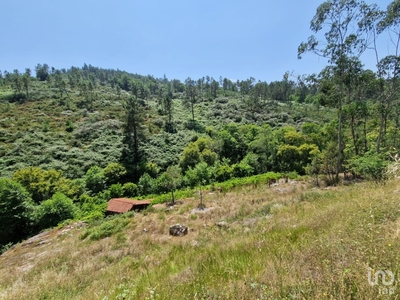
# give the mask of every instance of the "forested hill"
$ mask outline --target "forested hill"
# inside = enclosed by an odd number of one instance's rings
[[[270,172],[275,172],[273,177],[324,174],[327,183],[337,182],[337,172],[346,172],[379,180],[383,175],[383,169],[399,144],[399,105],[387,106],[383,116],[381,102],[382,84],[390,87],[391,81],[383,81],[368,70],[361,70],[353,77],[358,79],[348,86],[348,98],[341,108],[342,116],[340,122],[342,130],[341,150],[338,157],[338,105],[334,73],[324,71],[320,74],[293,78],[286,72],[282,80],[268,83],[257,81],[253,78],[236,82],[220,77],[218,81],[208,76],[195,80],[187,78],[185,82],[98,68],[90,65],[59,70],[39,64],[35,68],[35,77],[28,68],[25,73],[5,71],[0,80],[1,141],[0,148],[0,195],[6,206],[18,207],[19,213],[5,214],[4,221],[12,225],[9,231],[2,232],[1,244],[16,241],[32,232],[54,225],[68,218],[89,219],[102,217],[106,203],[110,197],[132,197],[166,193],[172,191]],[[10,194],[10,190],[21,191],[16,199]]]
[[[10,73],[5,71],[1,80],[0,95],[2,117],[0,121],[1,131],[0,167],[3,176],[9,176],[17,170],[31,166],[60,170],[69,178],[81,178],[91,166],[105,167],[112,162],[123,162],[123,148],[135,147],[127,134],[127,127],[137,125],[137,148],[142,170],[135,174],[136,180],[140,177],[147,163],[155,163],[162,173],[169,165],[178,164],[182,152],[189,142],[201,137],[207,138],[214,153],[218,156],[218,161],[229,160],[229,165],[240,162],[249,153],[260,154],[264,151],[256,148],[256,141],[266,136],[257,134],[261,131],[293,126],[282,130],[300,130],[304,124],[310,132],[317,131],[332,120],[334,113],[333,109],[320,105],[321,97],[318,93],[318,87],[311,78],[299,78],[294,81],[287,73],[282,80],[270,83],[258,82],[253,78],[232,83],[229,79],[220,77],[219,82],[208,76],[195,80],[189,78],[184,82],[138,75],[116,70],[106,70],[88,65],[59,70],[38,64],[35,69],[37,75],[33,78],[29,69],[22,75],[17,71]],[[264,166],[252,166],[262,170],[277,170],[281,168],[273,158],[265,158]],[[131,116],[134,124],[127,124],[127,115]]]

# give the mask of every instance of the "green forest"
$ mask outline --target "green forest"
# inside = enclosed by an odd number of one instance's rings
[[[396,159],[400,145],[400,95],[398,90],[400,70],[400,1],[394,1],[385,9],[361,2],[332,0],[320,4],[311,23],[311,34],[297,49],[298,56],[317,55],[325,57],[328,65],[317,74],[296,75],[289,71],[276,81],[264,82],[251,78],[234,81],[223,76],[179,79],[159,78],[85,64],[81,67],[56,69],[43,62],[37,64],[33,69],[0,71],[0,243],[5,248],[30,236],[67,220],[102,220],[109,199],[117,197],[152,199],[156,203],[170,201],[193,194],[198,189],[226,189],[239,184],[270,183],[280,178],[308,177],[314,184],[339,185],[343,180],[356,178],[380,182],[388,177],[387,166]],[[362,58],[368,52],[376,56],[376,68],[365,69]],[[381,40],[391,44],[390,51],[378,47]]]

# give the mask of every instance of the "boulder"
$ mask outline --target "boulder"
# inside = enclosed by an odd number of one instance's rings
[[[184,225],[179,224],[175,224],[177,225],[170,226],[169,231],[170,235],[175,236],[183,236],[188,234],[188,227]]]

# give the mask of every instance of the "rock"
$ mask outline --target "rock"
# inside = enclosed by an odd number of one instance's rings
[[[229,228],[229,224],[227,222],[223,221],[216,223],[217,226],[221,228]]]
[[[183,236],[188,234],[188,227],[184,225],[179,224],[175,224],[177,225],[170,226],[169,231],[170,235],[175,236]]]

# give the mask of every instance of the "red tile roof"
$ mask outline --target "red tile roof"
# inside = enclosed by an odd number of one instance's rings
[[[125,198],[112,198],[108,203],[107,211],[109,212],[118,213],[124,213],[130,211],[136,207],[140,207],[147,206],[150,204],[150,200],[133,200]]]

